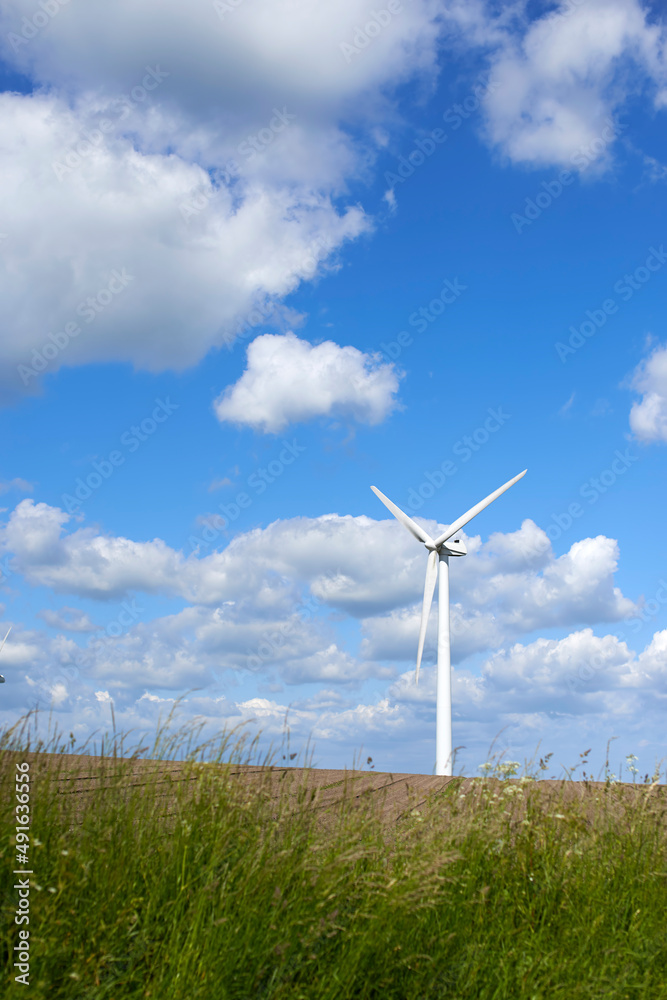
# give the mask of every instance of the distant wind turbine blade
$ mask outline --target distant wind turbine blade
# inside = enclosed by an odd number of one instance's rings
[[[429,553],[426,573],[420,629],[415,680],[418,685],[419,672],[428,622],[437,576],[439,554],[434,550]]]
[[[1,653],[4,646],[7,638],[11,630],[12,626],[10,626],[3,640],[2,645],[0,645],[0,653]]]
[[[380,491],[376,487],[371,486],[372,490],[381,501],[404,527],[418,540],[431,546],[435,544],[430,536],[414,521]]]
[[[503,493],[525,475],[527,470],[522,472],[513,478],[473,507],[451,524],[447,530],[434,541],[437,548],[460,530],[471,520]]]

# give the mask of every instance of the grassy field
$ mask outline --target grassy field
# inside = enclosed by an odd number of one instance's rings
[[[252,783],[233,773],[235,766],[251,760],[253,747],[223,735],[213,755],[206,746],[187,751],[193,778],[173,785],[168,816],[156,781],[136,787],[125,779],[131,760],[117,763],[89,793],[84,810],[74,815],[73,797],[59,794],[57,772],[43,771],[31,779],[29,864],[18,864],[13,774],[26,751],[74,751],[74,744],[30,745],[24,721],[0,737],[3,803],[1,836],[3,996],[28,996],[33,999],[121,1000],[150,997],[160,1000],[310,1000],[455,998],[459,1000],[576,1000],[580,998],[667,998],[667,794],[658,774],[634,786],[613,780],[542,782],[546,761],[518,779],[512,763],[486,767],[485,777],[452,781],[426,804],[390,824],[379,813],[377,797],[354,795],[351,780],[333,805],[318,809],[318,793],[303,783],[304,769],[256,773]],[[17,892],[12,871],[30,867],[30,987],[14,982]],[[174,760],[185,735],[165,736],[164,726],[147,757]]]

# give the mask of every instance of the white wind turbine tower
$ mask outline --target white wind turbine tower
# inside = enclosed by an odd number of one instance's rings
[[[0,653],[1,653],[6,641],[10,631],[11,631],[11,626],[10,626],[0,646]],[[5,682],[5,678],[0,674],[0,683],[4,683]]]
[[[449,556],[465,556],[468,550],[462,541],[453,538],[464,526],[492,502],[524,476],[527,470],[524,470],[458,518],[435,540],[422,528],[374,486],[370,488],[390,511],[418,541],[422,542],[429,551],[426,574],[419,638],[415,679],[417,683],[428,621],[437,577],[439,577],[437,660],[436,725],[436,775],[452,775],[452,755],[451,680],[449,592]]]

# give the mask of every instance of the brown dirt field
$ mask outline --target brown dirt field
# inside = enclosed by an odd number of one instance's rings
[[[301,788],[313,794],[311,808],[324,815],[348,793],[355,804],[375,806],[384,826],[391,828],[414,809],[428,810],[431,797],[455,781],[472,805],[483,783],[496,785],[519,784],[519,778],[501,782],[487,778],[438,777],[419,774],[201,763],[93,756],[78,754],[2,751],[0,755],[0,798],[4,807],[13,801],[13,784],[11,777],[16,763],[28,761],[34,795],[38,794],[40,774],[48,770],[57,773],[57,787],[63,806],[71,806],[75,818],[80,817],[94,789],[104,786],[118,794],[118,776],[122,766],[124,775],[122,787],[133,789],[155,783],[157,802],[165,808],[164,817],[173,816],[175,795],[179,784],[187,783],[193,794],[197,793],[197,774],[202,770],[217,769],[228,774],[250,788],[263,784],[271,798],[278,798],[285,782],[289,782],[290,794],[296,797]],[[543,809],[562,798],[569,803],[579,802],[582,818],[592,815],[606,788],[604,782],[549,779],[524,785],[523,807],[528,795],[539,795]],[[650,788],[644,785],[621,784],[614,786],[621,793],[616,800],[620,813],[634,800],[638,807],[642,798],[650,793],[662,807],[667,806],[666,785]]]
[[[67,797],[74,796],[74,802],[83,805],[94,789],[104,785],[114,788],[114,776],[123,766],[125,777],[123,784],[132,787],[147,786],[153,780],[160,799],[168,800],[173,797],[178,783],[197,783],[197,769],[217,769],[241,780],[251,787],[267,782],[272,797],[278,798],[284,781],[289,780],[294,796],[300,786],[317,792],[314,807],[324,809],[341,800],[350,784],[354,789],[354,801],[369,799],[382,800],[381,811],[387,822],[394,822],[407,811],[423,805],[430,794],[443,788],[450,782],[457,779],[414,774],[397,774],[369,771],[356,771],[240,765],[194,764],[178,761],[166,761],[67,754],[4,751],[0,755],[0,777],[3,801],[9,802],[11,791],[10,777],[16,762],[29,762],[35,795],[39,786],[39,776],[46,768],[57,773],[59,793]]]

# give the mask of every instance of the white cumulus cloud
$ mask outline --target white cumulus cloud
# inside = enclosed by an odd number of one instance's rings
[[[0,388],[7,400],[34,390],[42,372],[91,363],[125,362],[150,371],[183,370],[262,321],[286,328],[282,299],[334,262],[336,250],[371,227],[361,206],[349,203],[347,182],[367,176],[379,148],[370,126],[394,117],[390,93],[401,80],[437,74],[438,0],[413,0],[359,57],[346,62],[340,47],[369,16],[365,0],[315,6],[307,0],[252,0],[221,19],[210,0],[126,0],[38,9],[28,0],[6,0],[0,12],[0,50],[8,64],[27,75],[36,88],[32,94],[1,93],[0,212],[4,234],[0,303],[10,335],[0,345]]]
[[[509,4],[499,11],[495,5],[458,0],[449,9],[450,18],[457,26],[465,43],[481,46],[490,53],[490,84],[484,103],[487,139],[514,162],[538,166],[555,165],[582,171],[609,163],[611,147],[623,130],[617,119],[627,99],[644,90],[656,108],[663,107],[666,80],[664,27],[636,0],[567,0],[540,16],[527,18],[524,4]]]
[[[190,605],[216,610],[213,617],[186,608],[170,626],[176,634],[196,628],[202,648],[254,655],[260,642],[284,625],[284,640],[272,640],[267,659],[277,663],[293,661],[287,672],[292,678],[315,671],[324,677],[339,680],[363,674],[380,661],[392,663],[414,659],[425,567],[425,552],[393,521],[338,515],[280,520],[237,536],[224,549],[201,557],[176,551],[160,539],[144,542],[103,534],[87,526],[66,532],[71,515],[28,498],[20,502],[0,530],[0,552],[8,552],[12,568],[32,584],[107,602],[123,599],[133,592],[179,597]],[[453,659],[458,662],[472,653],[490,649],[537,630],[622,620],[636,614],[638,606],[614,585],[619,555],[617,541],[603,536],[575,541],[567,552],[556,559],[545,535],[538,565],[526,542],[540,540],[540,529],[526,521],[520,530],[506,535],[495,532],[485,544],[478,535],[467,539],[469,554],[451,573]],[[334,637],[317,630],[303,646],[317,608],[334,610],[361,621],[363,639],[360,650],[364,666],[358,666],[331,648]],[[425,643],[426,663],[434,656],[435,611]],[[294,616],[304,609],[309,625],[295,627]],[[437,534],[442,526],[425,522],[428,530]],[[300,605],[305,593],[314,604]]]
[[[0,164],[4,179],[0,199],[3,222],[9,235],[0,285],[0,298],[13,335],[2,340],[0,380],[7,394],[32,391],[42,371],[95,362],[124,361],[149,370],[182,369],[201,360],[210,349],[228,343],[242,320],[259,303],[267,315],[274,303],[313,275],[335,249],[367,228],[362,211],[354,206],[338,212],[326,191],[247,180],[235,195],[224,182],[216,183],[203,167],[174,153],[138,151],[128,137],[113,133],[61,179],[52,166],[80,141],[83,124],[61,100],[51,95],[4,94],[0,96],[0,120],[3,130]],[[181,210],[199,197],[205,206],[190,218]]]
[[[400,377],[393,364],[381,362],[376,356],[365,354],[353,346],[340,346],[330,340],[314,346],[290,332],[284,335],[266,334],[255,339],[249,346],[247,354],[247,368],[239,380],[223,392],[215,402],[215,411],[219,419],[271,433],[280,433],[290,424],[327,416],[351,418],[359,422],[374,425],[386,418],[397,405],[395,397]]]
[[[646,443],[657,442],[667,442],[667,344],[655,348],[648,358],[641,362],[632,376],[631,385],[634,390],[642,394],[641,400],[633,404],[630,413],[630,425],[633,432],[639,440]]]

